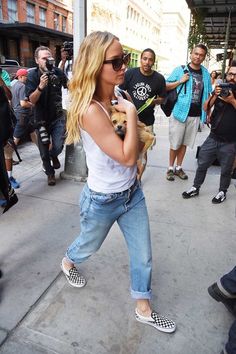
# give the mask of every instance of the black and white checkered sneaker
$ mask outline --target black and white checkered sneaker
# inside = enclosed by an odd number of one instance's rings
[[[145,317],[139,314],[136,308],[135,312],[136,320],[142,323],[147,324],[154,327],[158,330],[162,332],[171,333],[175,331],[176,329],[176,324],[172,320],[168,319],[165,317],[158,314],[157,312],[153,311],[149,317]]]
[[[80,288],[85,286],[86,284],[86,279],[78,272],[77,268],[73,266],[71,269],[67,270],[64,267],[63,262],[62,260],[61,267],[62,271],[64,274],[68,282],[71,286]]]

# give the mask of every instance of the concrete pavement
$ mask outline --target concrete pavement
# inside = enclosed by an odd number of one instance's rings
[[[156,124],[157,144],[149,154],[148,167],[143,177],[143,186],[149,211],[153,249],[153,305],[159,312],[169,316],[177,322],[177,332],[170,335],[161,333],[150,327],[138,323],[134,318],[134,304],[129,295],[128,258],[125,243],[118,228],[115,224],[98,253],[79,268],[89,281],[84,289],[75,289],[69,286],[60,270],[60,261],[67,247],[79,231],[79,211],[77,203],[83,183],[58,179],[56,187],[48,187],[45,176],[41,169],[41,162],[36,147],[29,143],[24,144],[19,150],[23,160],[21,164],[14,167],[14,176],[21,181],[18,204],[0,217],[1,242],[0,253],[0,265],[4,272],[4,277],[0,283],[0,353],[9,354],[69,353],[110,354],[218,354],[227,339],[227,333],[233,318],[222,305],[210,298],[206,288],[220,276],[231,269],[235,264],[235,184],[233,180],[228,192],[226,201],[220,205],[212,205],[211,200],[218,190],[219,178],[219,168],[212,166],[208,174],[199,196],[190,200],[182,200],[181,193],[191,185],[196,167],[195,150],[187,152],[184,166],[189,176],[189,181],[183,181],[177,178],[174,182],[167,181],[165,177],[168,158],[168,119],[159,115]],[[196,145],[200,145],[208,133],[206,126],[203,132],[198,133]],[[64,159],[63,153],[61,159],[62,163]]]

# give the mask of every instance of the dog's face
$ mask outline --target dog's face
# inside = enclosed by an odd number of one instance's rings
[[[112,112],[111,117],[111,121],[114,127],[116,133],[123,139],[124,139],[126,133],[126,129],[127,119],[125,113],[116,111],[114,107],[113,106],[111,110]]]

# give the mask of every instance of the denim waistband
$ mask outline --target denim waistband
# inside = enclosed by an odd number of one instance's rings
[[[87,186],[89,190],[90,193],[93,194],[98,194],[102,195],[115,194],[118,196],[121,196],[126,194],[127,193],[131,193],[135,191],[140,185],[140,182],[136,179],[132,186],[125,190],[120,192],[108,192],[110,193],[97,192],[89,188],[87,184]]]

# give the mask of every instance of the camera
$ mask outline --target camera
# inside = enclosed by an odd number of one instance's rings
[[[72,60],[73,58],[73,42],[71,41],[65,41],[62,46],[62,49],[67,52],[67,60]]]
[[[47,131],[45,127],[44,126],[40,126],[38,129],[40,138],[43,145],[44,144],[49,144],[50,142],[49,136]]]
[[[235,91],[236,89],[236,84],[228,83],[221,83],[218,85],[221,89],[220,97],[221,95],[221,97],[225,97],[229,96],[230,92],[228,91]]]
[[[59,79],[55,73],[55,62],[54,58],[50,57],[46,59],[46,65],[47,71],[46,73],[48,77],[49,84],[51,84],[53,86],[58,86],[60,83]]]

